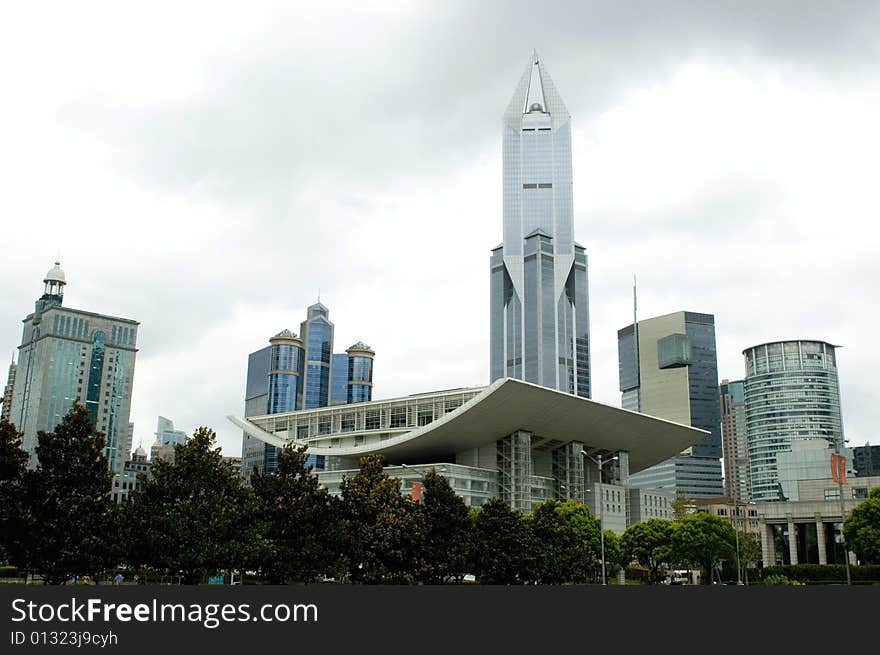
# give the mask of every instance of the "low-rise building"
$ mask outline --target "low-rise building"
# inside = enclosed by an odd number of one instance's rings
[[[630,470],[639,471],[664,460],[706,437],[705,431],[506,377],[487,387],[448,390],[393,399],[242,418],[228,417],[250,437],[274,446],[307,445],[310,454],[325,457],[325,470],[318,472],[320,483],[335,493],[345,475],[356,473],[360,457],[374,453],[383,455],[389,469],[404,480],[404,492],[431,467],[442,470],[470,506],[477,507],[494,495],[508,502],[512,508],[526,512],[548,498],[586,503],[609,529],[622,533],[628,524],[629,506],[634,502],[628,491]],[[672,506],[668,494],[652,492],[639,498],[666,498],[666,507]]]

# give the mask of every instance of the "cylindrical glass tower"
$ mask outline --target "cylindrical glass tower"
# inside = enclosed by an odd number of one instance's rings
[[[360,341],[346,350],[349,365],[348,376],[348,403],[364,402],[372,400],[372,382],[373,360],[375,353],[370,347]]]
[[[302,407],[302,378],[304,362],[304,353],[303,342],[293,333],[288,330],[284,330],[270,339],[271,348],[269,370],[269,386],[268,413],[273,414],[294,411]]]
[[[305,356],[302,340],[289,330],[285,329],[270,339],[271,348],[269,361],[268,384],[268,414],[274,414],[294,411],[302,408],[303,398],[303,371]],[[267,444],[264,448],[264,473],[274,473],[277,467],[277,447]]]
[[[843,447],[843,431],[835,346],[823,341],[793,340],[761,344],[744,350],[746,374],[744,388],[751,491],[753,501],[778,500],[782,498],[778,454],[792,451],[797,440],[826,440],[830,447]]]

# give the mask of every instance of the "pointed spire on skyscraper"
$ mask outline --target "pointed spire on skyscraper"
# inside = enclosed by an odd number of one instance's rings
[[[523,115],[535,111],[547,113],[547,105],[545,100],[537,51],[535,49],[533,53],[528,92],[523,109]]]

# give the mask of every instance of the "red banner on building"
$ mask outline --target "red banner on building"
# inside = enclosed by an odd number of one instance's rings
[[[836,482],[843,484],[846,484],[846,457],[839,454],[831,454],[831,469],[832,479]]]

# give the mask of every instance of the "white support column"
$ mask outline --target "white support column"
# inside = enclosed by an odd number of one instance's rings
[[[759,528],[761,537],[762,557],[763,567],[775,565],[775,546],[773,530],[773,525],[760,521]]]
[[[790,559],[790,563],[794,565],[798,564],[797,543],[797,529],[792,517],[789,514],[788,519],[789,550]]]
[[[815,518],[816,526],[818,550],[819,564],[822,565],[827,565],[827,558],[825,528],[821,515],[817,514]]]

